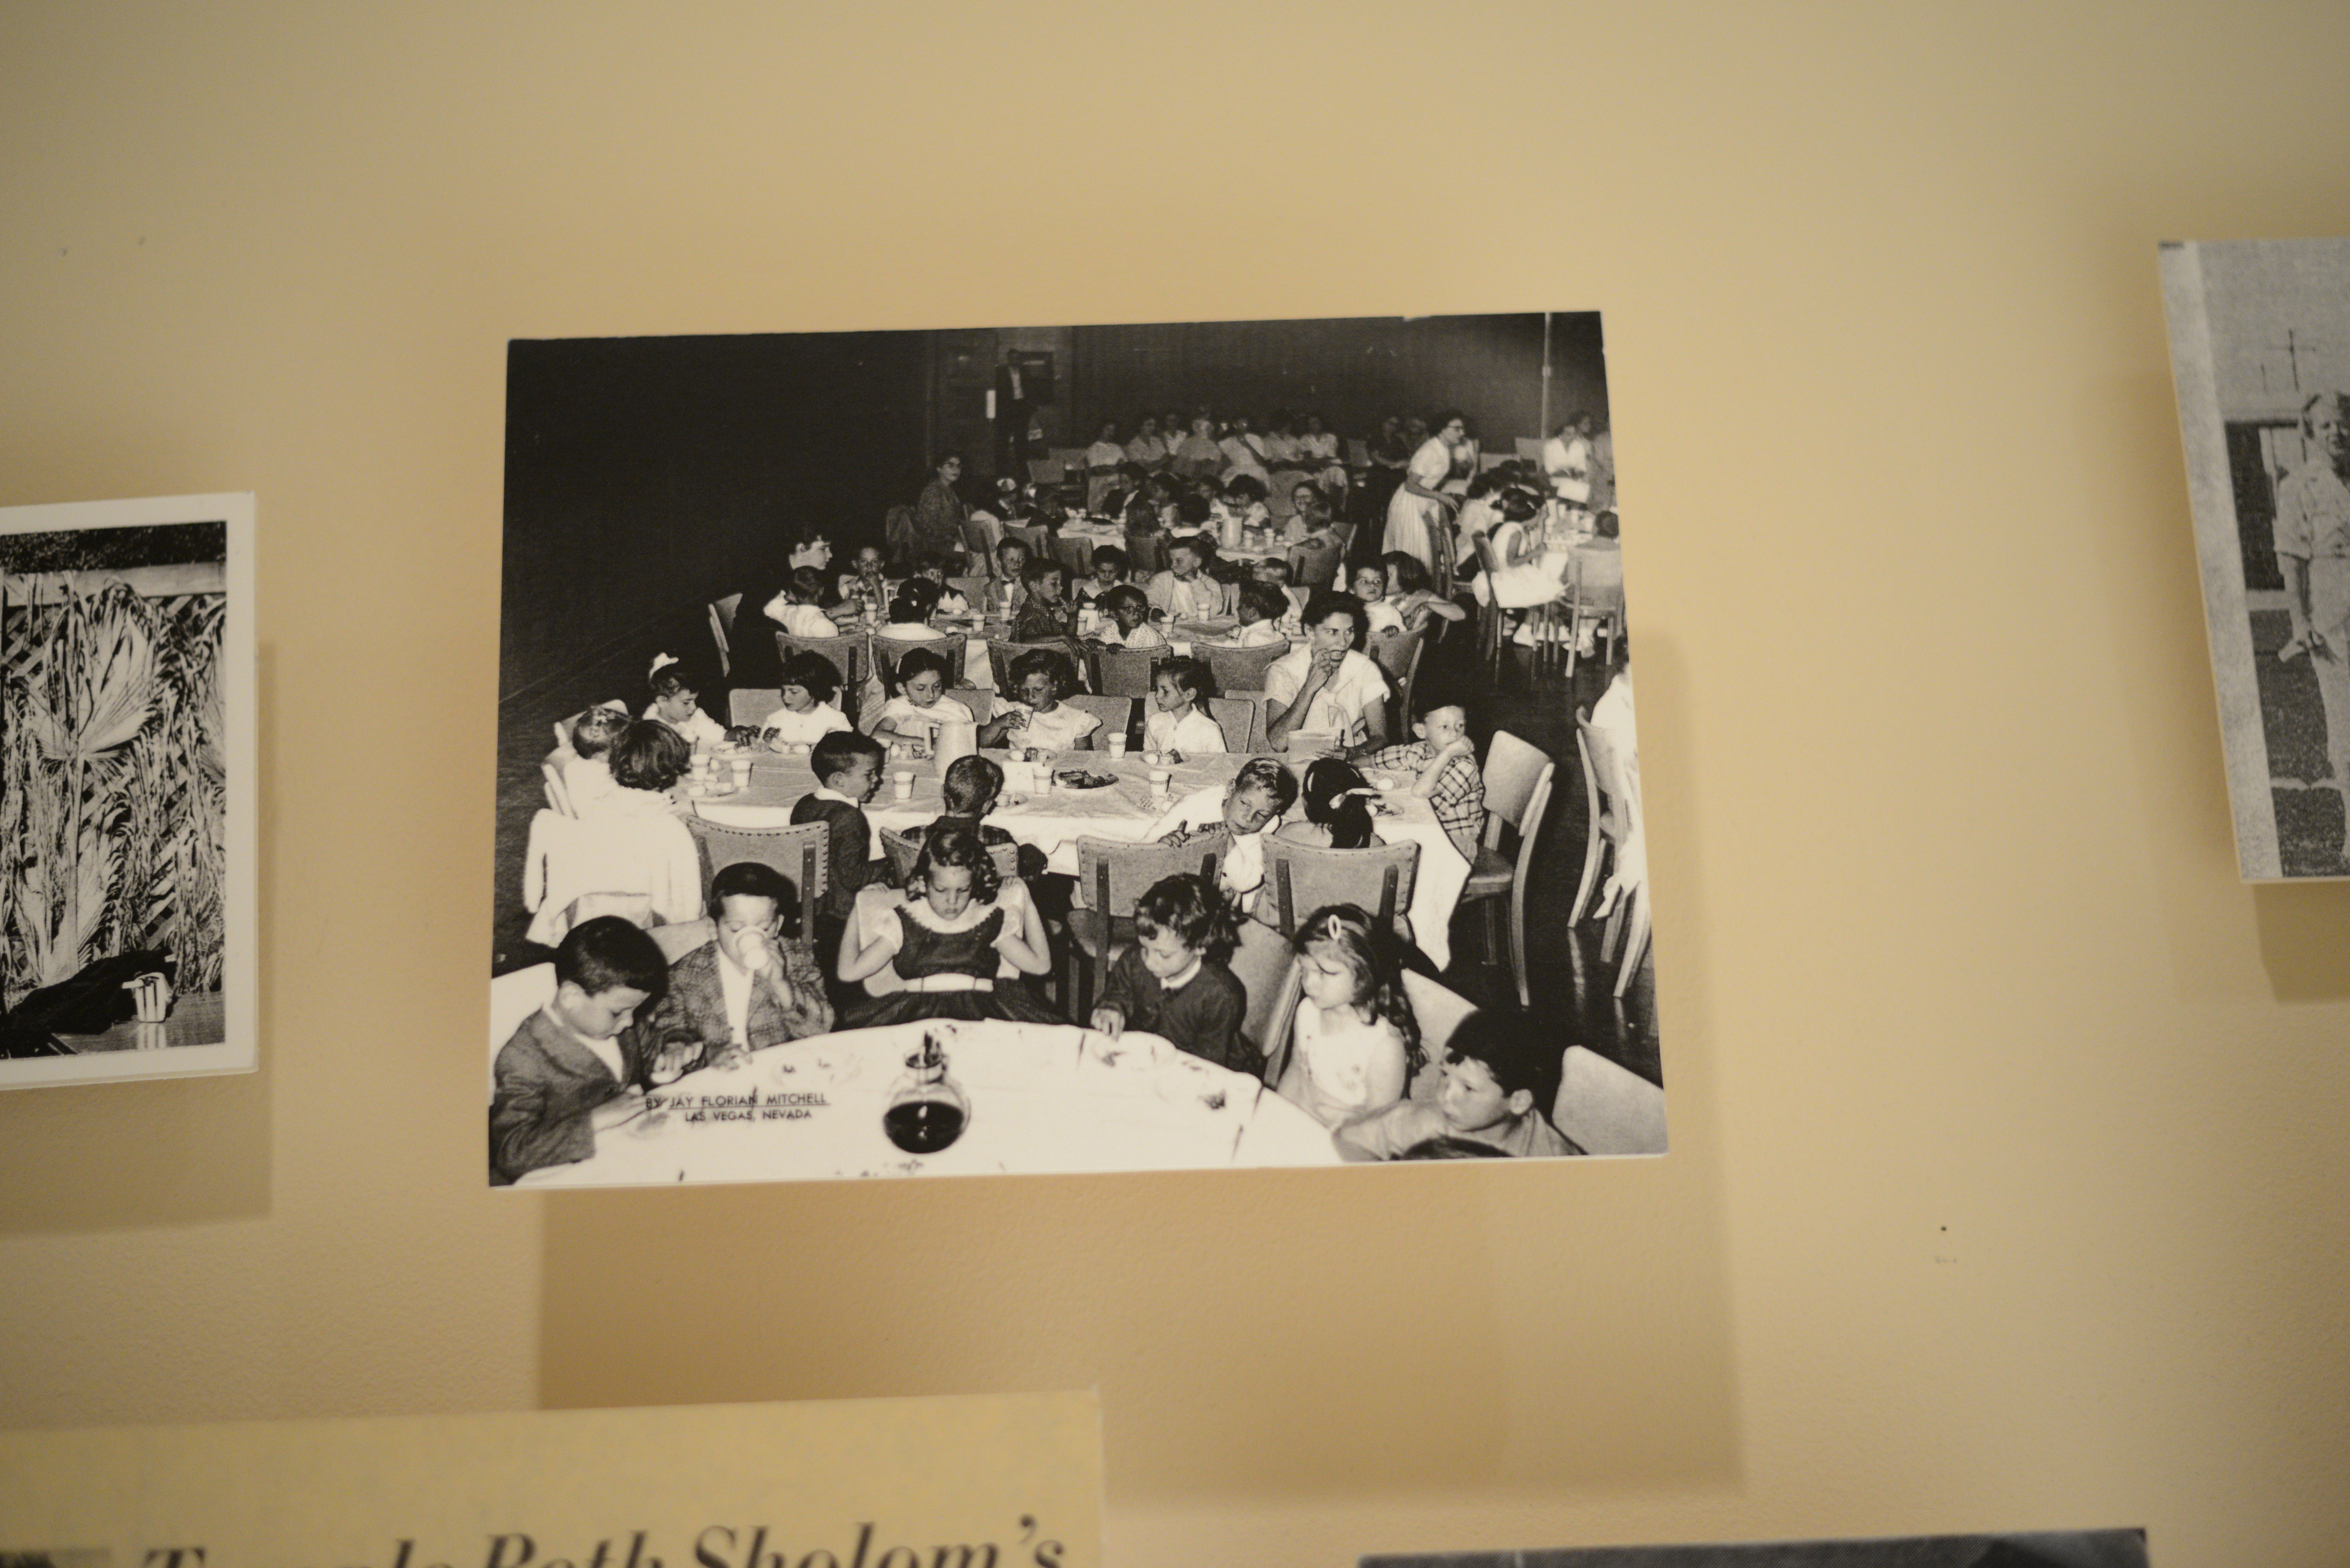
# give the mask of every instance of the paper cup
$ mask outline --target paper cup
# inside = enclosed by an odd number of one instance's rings
[[[1153,794],[1165,795],[1170,793],[1172,781],[1171,770],[1162,767],[1153,767],[1149,770],[1149,776]]]
[[[903,802],[910,799],[914,790],[915,774],[910,770],[899,770],[891,775],[892,794],[894,799]]]
[[[1107,742],[1108,754],[1113,758],[1121,759],[1126,755],[1128,744],[1127,738],[1123,735],[1112,735]]]

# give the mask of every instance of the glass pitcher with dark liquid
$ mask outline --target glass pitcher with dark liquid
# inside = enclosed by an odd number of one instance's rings
[[[969,1120],[969,1102],[960,1087],[947,1075],[947,1060],[936,1032],[925,1032],[920,1050],[905,1059],[909,1071],[893,1091],[883,1118],[885,1133],[895,1146],[911,1154],[932,1154],[950,1147],[960,1136]]]

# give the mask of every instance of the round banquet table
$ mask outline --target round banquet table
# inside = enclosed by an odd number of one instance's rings
[[[1328,1130],[1256,1079],[1185,1054],[1159,1036],[1130,1032],[1116,1039],[1070,1026],[934,1021],[837,1033],[761,1050],[735,1066],[695,1072],[649,1096],[646,1115],[599,1134],[592,1158],[528,1173],[522,1184],[544,1188],[1014,1173],[1066,1173],[1339,1164]],[[970,1100],[970,1119],[957,1141],[934,1154],[910,1155],[886,1137],[881,1116],[928,1030],[939,1034],[951,1079]]]
[[[1109,786],[1089,790],[1024,790],[1005,750],[984,752],[1013,774],[1004,800],[986,821],[1045,852],[1050,871],[1073,877],[1077,869],[1076,841],[1081,836],[1138,843],[1171,803],[1200,788],[1226,785],[1246,758],[1237,753],[1216,753],[1172,766],[1169,795],[1152,794],[1148,761],[1138,752],[1115,760],[1103,752],[1062,753],[1035,772],[1076,768],[1116,779]],[[1408,773],[1381,798],[1376,830],[1388,843],[1409,840],[1420,846],[1419,863],[1409,911],[1416,943],[1440,969],[1450,962],[1449,927],[1471,868],[1425,801],[1411,796]],[[816,786],[806,756],[754,751],[719,753],[746,761],[743,785],[730,794],[708,799],[687,796],[695,810],[713,821],[746,826],[785,826],[795,804]],[[939,770],[934,760],[892,756],[878,795],[863,808],[875,831],[870,853],[880,857],[879,831],[925,826],[943,811]],[[913,774],[910,798],[896,800],[888,774],[903,770]]]

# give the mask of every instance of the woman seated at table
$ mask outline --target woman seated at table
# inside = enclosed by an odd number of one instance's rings
[[[907,883],[905,903],[894,909],[867,910],[843,932],[838,973],[843,982],[858,982],[891,967],[907,989],[867,1002],[847,1020],[855,1026],[876,1026],[934,1018],[1049,1023],[1066,1021],[1016,981],[998,984],[998,966],[1005,961],[1023,975],[1043,975],[1052,967],[1043,919],[1024,896],[1009,897],[980,835],[959,823],[928,832]]]
[[[1182,480],[1218,480],[1226,466],[1226,455],[1216,439],[1214,420],[1203,410],[1191,422],[1191,433],[1180,445],[1170,464],[1170,472]]]
[[[1295,803],[1299,787],[1295,776],[1277,758],[1257,757],[1245,762],[1226,787],[1207,786],[1175,801],[1145,832],[1145,839],[1164,844],[1221,849],[1218,885],[1244,909],[1251,908],[1264,878],[1263,835],[1280,826],[1282,815]]]
[[[980,731],[979,742],[985,747],[1009,746],[1023,752],[1028,761],[1041,761],[1066,751],[1093,749],[1093,734],[1101,722],[1094,714],[1070,705],[1065,701],[1077,687],[1075,667],[1067,655],[1052,649],[1035,649],[1021,654],[1012,661],[1008,671],[1013,686],[1000,713]]]
[[[1350,475],[1342,459],[1339,438],[1328,429],[1319,411],[1309,410],[1303,416],[1298,443],[1300,459],[1318,465],[1317,477],[1323,488],[1335,495],[1344,495],[1350,483]]]
[[[1306,640],[1266,669],[1264,684],[1269,738],[1279,747],[1297,732],[1333,735],[1340,746],[1383,745],[1387,731],[1388,680],[1378,664],[1358,649],[1367,637],[1368,618],[1361,602],[1353,595],[1324,592],[1315,594],[1304,616]]]
[[[1146,413],[1139,420],[1137,434],[1123,449],[1124,457],[1142,470],[1150,471],[1163,468],[1170,455],[1157,416]]]

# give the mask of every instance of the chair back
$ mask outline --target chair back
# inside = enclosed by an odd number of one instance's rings
[[[1310,540],[1292,547],[1288,555],[1292,582],[1302,587],[1312,589],[1327,588],[1333,581],[1342,555],[1343,545],[1333,535],[1326,540]]]
[[[1063,534],[1055,538],[1055,557],[1062,564],[1072,584],[1084,579],[1091,571],[1092,543],[1085,538]]]
[[[1304,998],[1303,971],[1293,950],[1290,962],[1285,966],[1272,992],[1260,1044],[1265,1056],[1263,1077],[1267,1085],[1277,1085],[1286,1067],[1294,1044],[1294,1023]],[[1288,950],[1286,940],[1277,938],[1284,950]],[[1253,997],[1249,1017],[1255,1017]]]
[[[1058,642],[1025,643],[991,639],[987,642],[989,661],[998,693],[1007,701],[1016,693],[1010,670],[1013,662],[1024,653],[1039,649],[1067,655],[1067,646]]]
[[[698,815],[687,821],[702,857],[704,890],[718,869],[740,861],[755,861],[769,865],[790,880],[799,892],[802,935],[813,933],[815,917],[828,886],[828,825],[819,822],[773,828],[752,827],[715,822]]]
[[[1107,751],[1107,741],[1111,735],[1130,736],[1134,718],[1135,700],[1128,696],[1075,692],[1063,700],[1068,706],[1093,715],[1099,722],[1096,750]]]
[[[1133,916],[1138,898],[1158,882],[1174,875],[1197,874],[1214,880],[1221,846],[1140,844],[1081,836],[1076,841],[1078,861],[1077,891],[1088,909],[1113,918]]]
[[[985,575],[951,576],[945,579],[947,586],[962,595],[975,611],[981,606],[992,579]]]
[[[553,962],[544,962],[494,977],[490,983],[488,1041],[491,1099],[494,1098],[494,1063],[498,1054],[534,1012],[544,1007],[555,995],[557,987]]]
[[[867,636],[861,633],[825,638],[804,638],[779,630],[775,633],[780,660],[786,661],[797,652],[814,652],[825,657],[840,675],[840,697],[844,713],[853,718],[852,707],[868,671],[869,656]]]
[[[889,638],[877,633],[869,638],[869,649],[875,671],[888,694],[895,696],[900,689],[896,669],[906,654],[918,649],[933,649],[947,659],[951,677],[947,684],[952,685],[961,680],[964,668],[965,633],[956,632],[928,639]]]
[[[1474,1003],[1438,981],[1409,969],[1401,973],[1402,988],[1417,1024],[1423,1050],[1430,1063],[1441,1063],[1446,1044],[1462,1020],[1478,1010]]]
[[[903,885],[911,876],[928,829],[900,830],[884,828],[880,831],[884,851],[899,884]],[[1014,842],[988,845],[990,858],[1000,877],[1010,880],[1020,876],[1019,844]]]
[[[672,965],[681,959],[713,940],[716,928],[715,921],[706,916],[691,921],[654,926],[649,932],[662,953],[665,961]]]
[[[1507,731],[1496,731],[1490,742],[1482,771],[1488,819],[1485,838],[1488,848],[1501,849],[1503,825],[1515,829],[1523,840],[1530,843],[1534,827],[1546,805],[1555,769],[1554,759],[1541,750]]]
[[[738,609],[743,595],[738,592],[709,603],[710,620],[722,677],[731,675],[731,640]]]
[[[577,818],[578,815],[569,796],[560,766],[551,759],[543,761],[541,764],[546,800],[549,807],[567,817]]]
[[[1241,922],[1239,941],[1226,966],[1243,984],[1248,1000],[1243,1032],[1262,1050],[1271,1044],[1277,997],[1296,959],[1289,941],[1267,925],[1250,919]],[[1290,1013],[1279,1015],[1285,1030]]]
[[[1049,531],[1041,524],[1005,523],[999,525],[1003,538],[1019,540],[1027,546],[1030,559],[1055,558],[1052,554],[1052,538]]]
[[[1412,712],[1410,704],[1419,667],[1426,641],[1426,628],[1387,634],[1369,638],[1366,650],[1387,676],[1400,710],[1399,718],[1407,727]]]
[[[998,539],[996,524],[979,518],[967,518],[962,524],[965,551],[979,579],[992,578],[994,574],[993,550]],[[966,592],[976,603],[977,596]]]
[[[1565,1051],[1559,1090],[1552,1111],[1555,1127],[1591,1155],[1653,1155],[1668,1151],[1664,1090],[1631,1071],[1578,1044]]]
[[[1600,549],[1586,545],[1573,551],[1571,586],[1578,615],[1621,615],[1624,606],[1623,564],[1620,548]]]
[[[1476,626],[1476,650],[1479,663],[1489,680],[1498,679],[1503,645],[1503,631],[1506,618],[1492,590],[1502,564],[1487,535],[1478,532],[1471,536],[1487,590],[1478,612]]]
[[[1227,752],[1243,755],[1267,753],[1270,748],[1263,698],[1254,696],[1218,696],[1206,698],[1208,713],[1222,732]]]
[[[1370,465],[1371,456],[1367,441],[1361,438],[1349,438],[1347,441],[1347,463],[1353,468],[1364,468]]]
[[[736,688],[729,691],[729,724],[737,728],[759,724],[781,707],[780,689]]]
[[[893,562],[909,562],[918,551],[918,538],[914,523],[914,511],[911,506],[901,504],[888,508],[883,517],[885,557]]]
[[[1455,532],[1449,516],[1429,531],[1431,558],[1430,564],[1432,590],[1440,597],[1449,599],[1454,591],[1457,565],[1457,547]]]
[[[1292,646],[1285,641],[1255,648],[1222,647],[1202,641],[1194,645],[1194,654],[1206,663],[1219,693],[1229,695],[1262,695],[1265,688],[1265,673],[1269,667],[1289,652]]]
[[[1156,665],[1167,655],[1163,649],[1134,649],[1105,646],[1093,652],[1094,683],[1097,691],[1122,699],[1149,699],[1152,677]]]
[[[1274,911],[1278,930],[1293,937],[1303,920],[1318,909],[1348,903],[1373,914],[1378,927],[1392,929],[1398,911],[1409,909],[1415,886],[1419,846],[1411,841],[1352,849],[1324,848],[1297,843],[1274,836],[1265,839],[1265,878],[1274,894]]]
[[[1155,533],[1145,535],[1128,534],[1124,550],[1128,557],[1130,577],[1146,579],[1168,569],[1164,534]]]
[[[994,692],[982,689],[957,685],[949,689],[945,694],[946,698],[961,702],[970,710],[976,723],[983,725],[990,721],[997,696]]]

